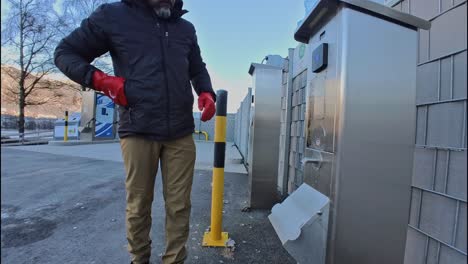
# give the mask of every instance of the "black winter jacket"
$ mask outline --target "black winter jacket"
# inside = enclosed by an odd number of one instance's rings
[[[125,93],[129,104],[128,107],[119,107],[120,122],[119,133],[121,137],[132,135],[145,135],[157,140],[165,140],[176,139],[193,133],[194,125],[192,110],[194,101],[191,83],[198,95],[203,92],[210,92],[216,98],[212,88],[211,80],[201,56],[194,26],[186,20],[180,17],[188,11],[182,10],[183,1],[177,0],[171,18],[166,20],[160,19],[144,0],[122,0],[122,1],[101,6],[75,30],[61,41],[55,51],[55,65],[68,77],[79,84],[92,88],[92,75],[96,68],[90,64],[93,60],[109,51],[112,59],[115,75],[125,78]]]

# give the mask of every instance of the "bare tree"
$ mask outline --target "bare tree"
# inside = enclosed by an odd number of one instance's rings
[[[63,0],[61,8],[62,12],[59,16],[60,29],[63,36],[68,35],[71,31],[80,26],[82,20],[90,16],[100,5],[111,2],[110,0]],[[109,74],[113,71],[113,67],[109,53],[107,53],[101,57],[93,62],[94,66]]]
[[[18,100],[19,114],[19,132],[22,140],[24,139],[25,121],[25,108],[29,105],[40,105],[48,103],[52,98],[32,99],[35,92],[42,89],[59,89],[59,87],[48,86],[43,84],[48,82],[41,82],[45,77],[55,69],[53,62],[53,46],[55,38],[57,34],[52,22],[50,13],[52,2],[51,0],[8,0],[10,7],[9,14],[5,24],[2,29],[3,46],[9,47],[12,51],[5,60],[2,53],[2,61],[19,68],[19,76],[15,76],[14,71],[6,71],[13,79],[17,81],[17,89],[11,90]]]
[[[62,12],[63,24],[67,26],[65,30],[73,29],[77,27],[81,24],[82,20],[89,17],[100,5],[111,2],[108,0],[63,0],[61,8]]]

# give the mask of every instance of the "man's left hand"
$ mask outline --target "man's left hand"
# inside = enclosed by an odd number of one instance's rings
[[[216,108],[214,100],[212,94],[208,92],[205,92],[201,93],[198,99],[198,107],[201,112],[202,110],[202,114],[201,119],[204,122],[211,120],[214,115],[216,112]]]

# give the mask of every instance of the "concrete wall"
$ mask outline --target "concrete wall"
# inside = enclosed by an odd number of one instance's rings
[[[467,113],[467,5],[466,0],[409,0],[397,1],[393,0],[386,3],[398,10],[432,21],[432,27],[429,31],[421,30],[419,34],[419,51],[417,93],[417,133],[415,137],[416,149],[415,153],[411,207],[406,249],[405,264],[427,264],[431,263],[450,264],[461,264],[467,262],[467,167],[466,163],[467,153]]]

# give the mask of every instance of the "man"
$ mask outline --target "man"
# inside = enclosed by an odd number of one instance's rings
[[[179,0],[122,0],[121,2],[102,5],[74,31],[60,42],[55,52],[55,63],[64,74],[77,83],[105,93],[119,105],[121,148],[126,170],[126,185],[127,197],[126,220],[128,247],[134,264],[149,263],[151,251],[150,231],[151,227],[151,208],[158,165],[161,164],[166,214],[166,250],[162,260],[164,264],[183,263],[186,256],[185,246],[189,232],[189,221],[191,206],[190,198],[195,160],[195,147],[192,136],[194,130],[192,85],[199,97],[198,102],[203,122],[211,119],[215,112],[215,96],[207,70],[201,56],[194,27],[191,23],[180,17],[188,11],[182,10],[183,2]],[[109,51],[112,58],[116,77],[107,75],[90,64],[94,59]]]

